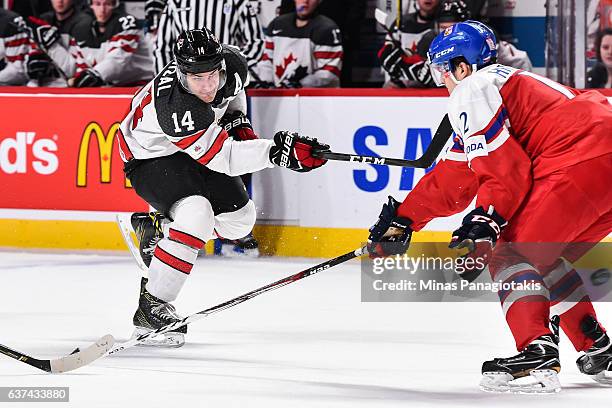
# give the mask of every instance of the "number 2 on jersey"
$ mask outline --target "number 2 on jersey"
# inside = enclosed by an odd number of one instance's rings
[[[465,112],[463,112],[459,115],[460,119],[463,119],[464,128],[463,131],[464,132],[463,136],[467,136],[466,135],[469,130],[469,128],[467,124],[467,113]]]
[[[187,110],[189,111],[186,111],[181,120],[180,125],[178,121],[178,115],[176,112],[172,114],[172,118],[174,123],[175,129],[174,129],[176,133],[179,133],[183,131],[182,127],[181,126],[179,125],[185,126],[187,131],[192,131],[195,129],[194,124],[194,122],[192,118],[191,111]]]

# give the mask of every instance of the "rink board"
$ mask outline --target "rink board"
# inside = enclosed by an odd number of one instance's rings
[[[148,207],[134,192],[122,172],[122,163],[116,146],[117,126],[129,105],[134,89],[106,89],[93,92],[61,89],[2,88],[0,94],[3,117],[14,119],[0,122],[0,211],[0,247],[102,250],[124,250],[125,246],[113,220],[117,212],[147,211]],[[427,170],[337,162],[331,162],[322,168],[307,174],[300,174],[276,168],[254,174],[252,192],[258,211],[258,223],[255,233],[261,244],[263,253],[287,256],[329,257],[355,248],[365,242],[368,227],[376,220],[382,204],[390,194],[401,201]],[[373,90],[363,89],[305,90],[253,91],[249,99],[252,121],[256,131],[264,137],[270,137],[278,130],[289,129],[324,140],[334,151],[411,159],[418,158],[427,147],[445,109],[445,90]],[[424,232],[415,235],[414,241],[445,241],[463,217],[459,215],[432,221]]]

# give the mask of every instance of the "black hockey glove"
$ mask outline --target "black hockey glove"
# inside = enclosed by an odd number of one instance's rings
[[[241,111],[235,111],[230,113],[225,114],[220,121],[220,126],[222,126],[234,140],[241,141],[258,139],[258,137],[255,133],[249,120]]]
[[[279,88],[290,89],[294,89],[301,88],[302,86],[300,82],[296,80],[292,79],[285,79],[279,84]]]
[[[431,74],[429,63],[426,61],[422,61],[407,66],[407,70],[406,74],[408,79],[412,80],[417,81],[426,87],[436,87],[436,85]]]
[[[275,86],[273,82],[263,81],[250,81],[249,84],[248,88],[255,89],[270,89],[275,88]]]
[[[92,69],[88,68],[77,73],[73,78],[73,87],[79,88],[86,87],[99,87],[104,85],[105,83],[99,73]]]
[[[51,60],[49,56],[39,50],[37,50],[27,55],[25,61],[27,74],[30,79],[40,80],[46,78],[51,77],[54,70],[52,69],[54,68]]]
[[[27,27],[30,37],[43,51],[47,52],[59,39],[59,32],[57,27],[50,25],[45,21],[34,17],[29,17],[27,23]]]
[[[394,79],[407,79],[403,67],[404,63],[402,58],[404,54],[403,49],[388,41],[381,49],[378,54],[383,69]]]
[[[274,141],[275,145],[271,148],[269,157],[271,162],[276,165],[281,167],[285,167],[298,172],[308,172],[325,164],[328,160],[315,157],[317,153],[329,151],[329,145],[319,143],[316,138],[311,138],[287,131],[279,131],[274,136]]]
[[[146,0],[144,8],[145,8],[145,14],[146,26],[149,31],[153,32],[157,30],[160,16],[166,4],[166,0]]]
[[[388,196],[388,202],[383,205],[381,212],[377,221],[369,230],[370,234],[368,238],[367,247],[370,258],[386,257],[391,255],[404,254],[409,248],[412,232],[410,226],[413,222],[407,218],[397,216],[397,210],[401,203],[396,200],[391,196]]]
[[[464,217],[461,227],[454,231],[452,237],[449,248],[460,250],[461,249],[467,249],[467,254],[461,256],[463,265],[461,266],[462,272],[457,272],[462,278],[471,282],[475,280],[486,267],[491,257],[492,250],[500,236],[502,230],[507,224],[504,218],[499,215],[491,206],[489,211],[487,212],[481,207],[476,208]]]

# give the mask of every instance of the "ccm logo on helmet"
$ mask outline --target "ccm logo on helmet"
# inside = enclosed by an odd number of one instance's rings
[[[434,59],[436,59],[446,55],[454,51],[454,46],[449,48],[448,48],[435,54],[434,55]]]

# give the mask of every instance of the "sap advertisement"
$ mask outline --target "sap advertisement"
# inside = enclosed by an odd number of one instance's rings
[[[327,97],[317,96],[297,96],[291,97],[253,96],[251,100],[252,121],[256,131],[264,137],[271,137],[276,131],[288,129],[319,139],[330,145],[333,152],[411,159],[419,158],[429,145],[433,135],[445,112],[447,98],[440,96],[406,97],[346,96]],[[368,228],[377,218],[382,205],[390,194],[401,201],[413,187],[431,169],[416,169],[335,161],[307,174],[300,174],[277,168],[264,171],[254,176],[254,199],[260,211],[258,220],[275,224],[344,228]],[[427,229],[446,231],[454,229],[460,222],[461,216],[433,221]]]

